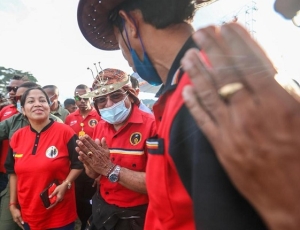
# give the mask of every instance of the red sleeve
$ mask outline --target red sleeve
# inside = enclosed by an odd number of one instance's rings
[[[70,119],[70,115],[67,115],[67,116],[64,123],[69,126],[70,125],[70,121],[69,121]]]

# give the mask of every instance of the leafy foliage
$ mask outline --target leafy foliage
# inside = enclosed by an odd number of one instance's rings
[[[5,94],[6,94],[6,92],[5,87],[9,84],[10,80],[14,75],[27,76],[29,80],[29,81],[36,82],[37,82],[37,80],[31,73],[22,71],[20,70],[16,70],[12,68],[7,68],[0,66],[0,93]]]

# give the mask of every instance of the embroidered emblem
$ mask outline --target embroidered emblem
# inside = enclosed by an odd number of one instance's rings
[[[50,146],[46,151],[46,156],[49,158],[55,158],[58,154],[58,149],[54,146]]]
[[[77,120],[74,120],[70,122],[70,126],[72,126],[76,124],[77,122]]]
[[[15,158],[19,158],[23,157],[23,154],[19,153],[16,153],[12,156]]]
[[[146,140],[146,144],[148,152],[148,153],[153,154],[163,155],[164,153],[164,139],[159,138],[157,139],[156,139],[151,138]]]
[[[132,145],[136,145],[139,144],[142,139],[142,137],[141,133],[137,132],[136,132],[132,134],[131,134],[130,138],[130,142]]]
[[[89,119],[88,125],[91,127],[95,127],[97,125],[98,121],[95,119],[91,119],[90,121]]]

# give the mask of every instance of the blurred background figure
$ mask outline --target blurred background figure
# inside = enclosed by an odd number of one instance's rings
[[[139,87],[139,83],[137,79],[133,76],[131,74],[130,79],[132,87],[136,92],[136,96],[138,97],[140,91]],[[144,104],[143,103],[141,99],[140,102],[139,109],[143,110],[145,112],[152,114],[152,113],[151,109]]]
[[[77,107],[75,103],[75,100],[71,98],[69,98],[65,100],[64,103],[64,108],[70,112],[68,113],[72,113],[76,111],[75,110],[77,109]]]
[[[4,205],[6,201],[7,201],[5,197],[7,194],[7,189],[6,189],[8,181],[8,177],[5,170],[4,165],[6,157],[9,147],[9,142],[6,138],[5,140],[1,141],[0,148],[0,203],[0,229],[9,229],[13,230],[16,229],[20,229],[12,220],[8,208],[7,210],[7,205]],[[1,109],[0,114],[0,122],[1,122],[9,118],[18,113],[15,99],[16,93],[20,85],[26,82],[29,82],[27,77],[25,76],[14,75],[10,80],[9,84],[6,87],[8,98],[7,100],[8,104]],[[5,130],[1,130],[2,135]]]
[[[24,83],[24,82],[29,81],[27,76],[23,76],[15,75],[11,78],[9,85],[7,86],[6,87],[7,92],[9,96],[9,100],[11,100],[12,104],[14,101],[14,97],[19,86]]]
[[[87,98],[82,98],[81,96],[91,91],[88,86],[81,84],[75,88],[74,93],[74,97],[76,105],[78,108],[76,111],[70,114],[66,117],[65,124],[69,125],[75,132],[78,136],[82,136],[86,134],[92,137],[93,135],[94,128],[101,119],[97,112],[91,105],[91,99]],[[81,222],[81,230],[84,230],[88,219],[92,213],[92,206],[90,202],[97,188],[93,186],[94,180],[86,175],[84,170],[75,181],[75,191],[76,197],[77,213],[79,218]],[[77,228],[77,221],[76,226]]]
[[[6,98],[4,94],[0,93],[0,112],[2,108],[10,104],[10,103],[7,98]]]
[[[64,122],[66,118],[68,114],[69,116],[69,111],[63,108],[62,107],[59,101],[59,92],[58,88],[54,85],[48,85],[41,87],[44,89],[48,96],[50,101],[50,109],[52,114],[58,117]]]

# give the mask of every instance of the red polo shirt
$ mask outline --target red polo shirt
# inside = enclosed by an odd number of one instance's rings
[[[52,121],[39,133],[34,130],[29,126],[19,129],[12,137],[10,143],[13,152],[9,153],[6,163],[6,168],[8,173],[15,173],[17,177],[17,193],[23,220],[29,224],[31,230],[51,229],[64,226],[74,221],[77,218],[74,186],[65,192],[63,200],[54,207],[50,209],[45,208],[40,197],[40,193],[56,178],[61,184],[67,177],[71,169],[82,169],[83,165],[78,159],[78,154],[75,150],[77,137],[71,128],[64,124]]]
[[[156,129],[153,115],[142,111],[135,105],[133,105],[132,111],[128,120],[125,125],[121,127],[117,132],[112,125],[102,120],[97,125],[94,132],[93,139],[105,137],[108,146],[110,150],[110,158],[113,163],[134,171],[145,172],[148,155],[146,148],[146,140],[156,134]],[[107,203],[116,205],[120,207],[132,207],[148,203],[148,196],[145,194],[138,193],[128,189],[120,184],[110,182],[107,178],[102,176],[100,180],[100,193],[101,195]]]
[[[69,125],[75,132],[79,137],[82,130],[84,133],[92,137],[93,135],[94,129],[97,124],[101,119],[94,107],[84,119],[80,113],[79,109],[78,109],[74,112],[68,115],[65,120],[65,124]],[[83,126],[80,125],[83,124]]]
[[[9,140],[3,140],[2,143],[0,150],[0,172],[1,172],[5,173],[6,171],[4,167],[4,165],[6,158],[9,146]],[[6,105],[0,112],[0,122],[7,119],[12,116],[18,113],[18,111],[14,105]]]

